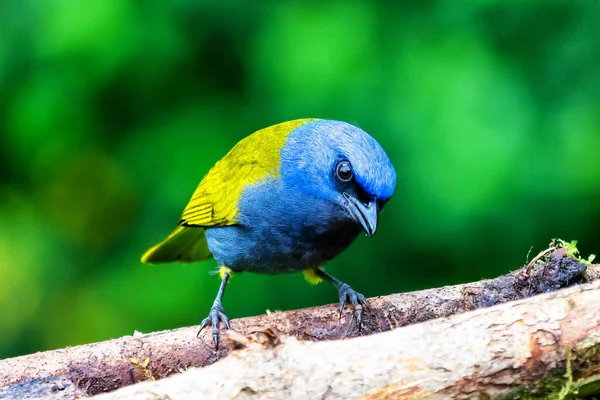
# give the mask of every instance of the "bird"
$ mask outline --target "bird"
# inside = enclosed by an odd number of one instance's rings
[[[363,232],[370,237],[377,231],[379,213],[391,197],[396,186],[396,172],[388,156],[376,140],[357,126],[341,121],[312,118],[303,118],[280,123],[257,131],[238,142],[203,178],[184,209],[178,224],[171,234],[143,254],[141,261],[150,264],[177,262],[190,263],[212,258],[218,263],[221,281],[216,297],[207,317],[201,322],[198,335],[211,324],[214,346],[218,351],[220,323],[231,330],[230,323],[222,304],[224,292],[230,278],[234,273],[247,272],[262,274],[277,274],[303,272],[307,281],[314,284],[324,281],[331,283],[338,291],[340,319],[345,305],[351,304],[360,330],[364,311],[370,309],[365,296],[323,269],[324,264],[342,252]]]

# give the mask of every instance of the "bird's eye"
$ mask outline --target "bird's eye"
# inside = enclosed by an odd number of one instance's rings
[[[336,174],[339,180],[343,182],[347,182],[351,180],[353,176],[353,174],[352,167],[349,161],[344,160],[339,162],[336,167]]]

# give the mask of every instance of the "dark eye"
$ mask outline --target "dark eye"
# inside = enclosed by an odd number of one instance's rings
[[[336,167],[336,174],[340,181],[344,182],[348,182],[352,179],[353,175],[352,167],[349,161],[343,161],[339,162]]]

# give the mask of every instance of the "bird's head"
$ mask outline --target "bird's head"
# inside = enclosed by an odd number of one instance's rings
[[[304,194],[308,198],[314,199],[317,207],[320,200],[332,205],[338,214],[333,217],[355,220],[369,236],[375,233],[378,221],[378,213],[392,195],[395,187],[396,175],[393,165],[384,151],[375,139],[359,128],[344,122],[328,120],[315,120],[306,123],[297,128],[288,136],[286,144],[281,151],[281,175],[285,182]]]

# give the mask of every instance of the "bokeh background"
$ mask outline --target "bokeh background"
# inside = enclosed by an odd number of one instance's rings
[[[375,2],[348,0],[339,1],[107,0],[80,1],[60,0],[33,1],[8,0],[0,3],[0,358],[145,332],[198,324],[207,314],[219,284],[213,260],[194,265],[144,266],[139,256],[173,228],[202,175],[242,137],[268,125],[301,117],[335,118],[357,124],[378,139],[398,169],[397,191],[381,217],[380,230],[373,238],[361,237],[349,250],[328,265],[328,270],[369,297],[496,276],[519,267],[556,237],[579,240],[583,255],[599,251],[600,193],[600,2],[594,0],[529,2],[484,1],[474,2],[433,1]],[[243,274],[232,279],[223,302],[230,318],[334,302],[338,296],[332,286],[308,286],[300,274],[274,277]]]

